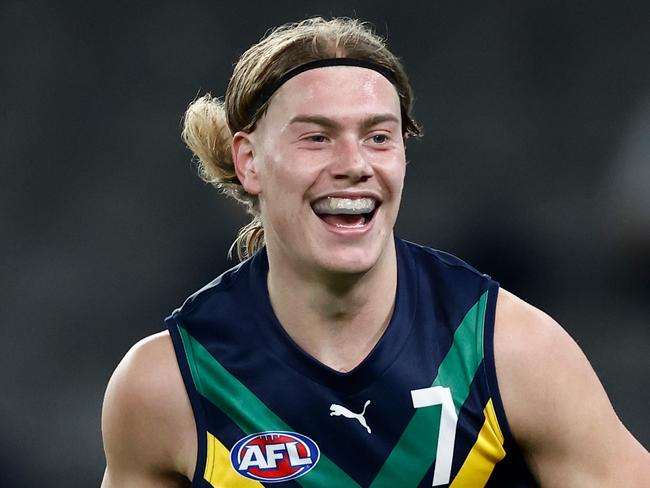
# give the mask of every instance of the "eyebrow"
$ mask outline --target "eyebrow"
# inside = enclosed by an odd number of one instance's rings
[[[320,115],[298,115],[291,118],[287,125],[291,125],[297,123],[309,123],[319,125],[327,128],[334,129],[340,128],[341,124],[332,118]],[[391,113],[384,113],[382,114],[376,114],[362,120],[358,125],[362,130],[366,130],[378,124],[385,122],[393,122],[399,124],[400,122],[399,118]]]

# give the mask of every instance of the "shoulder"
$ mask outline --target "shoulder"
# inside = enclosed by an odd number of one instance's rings
[[[461,269],[473,274],[481,276],[485,276],[469,264],[460,258],[443,250],[436,249],[402,239],[397,239],[398,249],[402,249],[412,255],[417,259],[426,260],[451,268]]]
[[[649,479],[630,476],[634,472],[650,478],[650,457],[619,421],[600,382],[587,359],[576,343],[554,319],[505,290],[500,290],[496,308],[494,350],[499,389],[512,434],[520,445],[528,462],[543,485],[560,486],[640,486],[633,483],[646,483]]]
[[[476,288],[483,288],[490,283],[494,283],[488,275],[482,273],[460,258],[447,252],[399,239],[397,241],[398,260],[407,261],[411,264],[411,268],[416,275],[420,275],[434,281],[438,289],[442,284],[456,290],[462,294],[474,292]]]
[[[170,336],[167,332],[161,332],[140,341],[131,348],[117,367],[110,380],[105,395],[102,416],[102,429],[107,460],[107,472],[116,477],[122,476],[131,478],[135,476],[162,477],[182,474],[191,477],[194,467],[196,445],[196,434],[192,412],[175,356]]]
[[[553,401],[553,397],[561,394],[560,382],[572,380],[566,373],[568,366],[585,363],[586,359],[567,333],[548,315],[505,290],[500,288],[496,305],[494,347],[496,365],[501,394],[509,423],[520,445],[535,434],[529,430],[537,428],[537,422],[528,422],[532,414],[543,415],[535,419],[544,418],[542,410]],[[552,376],[553,372],[560,372],[558,376]],[[527,401],[534,398],[536,402]]]
[[[604,392],[596,376],[583,353],[566,331],[550,316],[505,290],[501,289],[497,301],[495,321],[495,359],[501,392],[509,422],[520,443],[535,439],[536,430],[546,429],[539,420],[549,416],[547,409],[557,407],[571,392],[585,388],[584,394],[597,392],[599,397],[604,397]]]

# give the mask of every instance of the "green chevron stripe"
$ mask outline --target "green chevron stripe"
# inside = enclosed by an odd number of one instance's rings
[[[245,386],[234,377],[196,340],[182,327],[178,326],[179,331],[193,380],[197,390],[206,398],[220,409],[247,435],[258,432],[279,430],[284,431],[295,431],[275,414]],[[307,488],[320,488],[332,486],[343,488],[359,488],[359,484],[321,452],[320,461],[310,472],[295,480],[301,485]]]
[[[371,485],[372,488],[416,487],[435,460],[437,440],[441,415],[441,405],[417,409],[402,435]],[[446,386],[451,390],[457,414],[468,397],[470,386],[479,365],[483,359],[483,334],[488,292],[486,291],[468,312],[456,330],[451,348],[441,363],[432,386]]]

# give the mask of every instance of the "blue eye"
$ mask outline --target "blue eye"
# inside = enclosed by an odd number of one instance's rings
[[[373,136],[372,137],[372,142],[378,144],[382,144],[387,142],[388,140],[388,136],[384,134],[378,134]]]

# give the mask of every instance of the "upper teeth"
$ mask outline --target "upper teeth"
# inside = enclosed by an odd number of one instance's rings
[[[314,211],[321,214],[363,214],[372,212],[375,208],[375,200],[371,198],[357,198],[353,199],[349,198],[327,197],[327,198],[319,200],[313,205]]]

